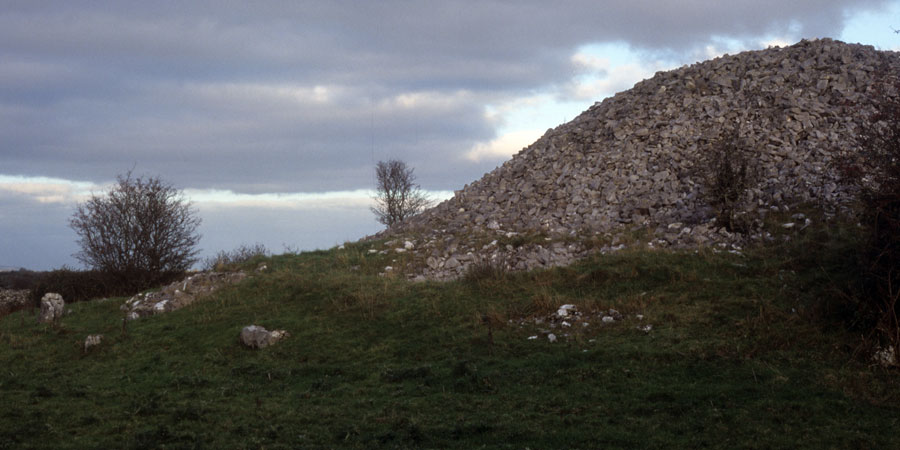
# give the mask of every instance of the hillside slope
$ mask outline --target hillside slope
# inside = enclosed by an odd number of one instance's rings
[[[397,277],[377,275],[392,256],[371,254],[372,244],[350,244],[343,249],[267,258],[268,269],[181,309],[123,323],[123,298],[74,303],[56,325],[39,324],[26,309],[0,319],[0,448],[112,448],[135,449],[182,448],[465,448],[557,449],[622,448],[900,448],[900,436],[895,432],[900,386],[896,371],[871,366],[870,352],[856,351],[861,341],[828,311],[837,287],[849,281],[850,247],[834,246],[834,227],[823,227],[806,242],[741,257],[725,253],[634,251],[592,258],[555,270],[485,276],[446,283],[411,283]],[[237,339],[243,327],[251,324],[289,331],[290,337],[261,351],[245,348]],[[84,351],[86,336],[103,334],[100,344]],[[251,273],[259,260],[241,267]]]

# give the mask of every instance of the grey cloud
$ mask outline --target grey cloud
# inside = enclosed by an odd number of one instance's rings
[[[334,76],[346,83],[381,77],[381,81],[414,82],[423,76],[439,79],[441,73],[461,74],[468,88],[478,87],[479,74],[496,75],[501,71],[508,72],[507,81],[542,82],[541,77],[559,75],[567,52],[581,43],[621,40],[643,48],[681,50],[707,42],[710,36],[750,36],[799,26],[803,34],[836,33],[847,8],[873,8],[886,3],[880,0],[731,1],[546,2],[545,1],[479,2],[458,1],[428,2],[385,1],[377,2],[179,2],[177,7],[144,6],[122,2],[93,9],[81,2],[40,2],[43,7],[9,8],[0,23],[0,37],[9,50],[56,57],[95,58],[103,65],[141,69],[153,76],[153,65],[159,64],[166,74],[217,75],[216,70],[229,70],[228,75],[254,73],[254,64],[264,72],[275,70],[294,81]]]
[[[180,186],[229,189],[255,193],[269,188],[279,192],[366,188],[371,185],[370,177],[360,175],[371,171],[373,158],[402,157],[414,164],[424,158],[451,155],[472,145],[478,139],[489,138],[492,132],[483,121],[477,98],[438,95],[436,101],[413,107],[365,99],[365,93],[354,91],[340,94],[344,97],[320,104],[307,101],[287,105],[281,100],[227,93],[228,89],[198,94],[194,88],[162,87],[135,96],[120,106],[114,101],[83,100],[66,102],[40,111],[15,115],[1,129],[15,137],[16,147],[4,152],[4,172],[33,175],[30,170],[39,167],[44,175],[70,179],[106,180],[136,164],[138,171],[163,174]],[[440,187],[454,183],[448,175],[460,175],[459,171],[443,170],[426,177]],[[62,117],[64,121],[31,124],[45,114]]]
[[[740,39],[797,28],[803,35],[838,34],[847,8],[878,8],[884,0],[714,1],[550,2],[536,0],[513,2],[295,2],[198,1],[194,2],[7,2],[0,23],[0,173],[53,176],[102,182],[135,165],[141,171],[163,174],[180,186],[225,188],[247,192],[368,188],[372,160],[400,156],[416,166],[422,182],[432,189],[455,189],[492,168],[498,161],[474,163],[461,157],[475,143],[493,138],[493,125],[483,116],[485,104],[513,98],[547,86],[563,84],[580,69],[569,60],[574,48],[592,42],[620,41],[645,51],[687,54],[718,36]],[[230,84],[337,88],[337,96],[325,102],[305,101],[293,102],[252,93],[240,94],[217,89]],[[389,101],[404,93],[429,93],[444,100],[406,107]]]

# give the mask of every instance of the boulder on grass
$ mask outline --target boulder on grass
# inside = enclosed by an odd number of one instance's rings
[[[65,304],[62,296],[57,293],[46,293],[42,298],[40,303],[41,309],[38,319],[39,322],[44,323],[55,322],[63,315]]]
[[[250,325],[243,328],[240,334],[240,339],[243,345],[251,348],[258,349],[267,347],[276,343],[289,335],[285,330],[277,330],[269,331],[262,327],[254,325]]]

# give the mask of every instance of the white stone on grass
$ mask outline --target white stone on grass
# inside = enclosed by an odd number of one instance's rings
[[[277,330],[269,331],[260,326],[252,325],[243,328],[240,334],[240,339],[243,345],[256,349],[261,349],[276,343],[289,335],[285,330]]]
[[[95,335],[90,335],[86,337],[83,347],[85,353],[91,348],[97,346],[101,343],[103,335],[99,334],[93,334]]]

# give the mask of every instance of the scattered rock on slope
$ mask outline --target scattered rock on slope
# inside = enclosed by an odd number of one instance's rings
[[[276,330],[268,331],[263,327],[255,325],[251,325],[243,328],[240,334],[240,339],[242,344],[250,348],[259,349],[275,344],[289,335],[286,330]]]
[[[382,234],[416,244],[404,260],[409,261],[408,273],[433,279],[456,279],[475,264],[491,263],[515,270],[566,265],[595,251],[608,252],[623,248],[627,230],[647,230],[649,245],[664,247],[719,245],[731,250],[746,238],[726,231],[715,220],[700,174],[703,159],[711,150],[709,138],[729,126],[738,127],[760,176],[739,213],[761,219],[772,211],[785,211],[799,204],[815,202],[827,208],[836,208],[850,197],[837,182],[838,177],[833,163],[839,151],[852,151],[855,130],[861,118],[855,105],[864,103],[882,65],[900,71],[899,54],[827,39],[801,42],[790,47],[744,52],[661,73],[595,105],[570,122],[553,129],[498,168],[455,193],[454,197]],[[601,238],[602,245],[588,245],[585,237]]]
[[[224,286],[236,283],[244,279],[247,275],[243,272],[203,272],[190,276],[183,280],[172,283],[155,292],[137,294],[129,299],[121,308],[126,312],[127,319],[131,320],[155,314],[171,311],[186,306]]]

